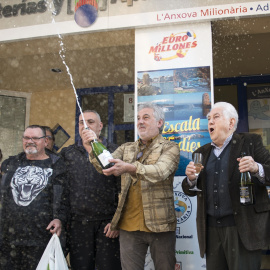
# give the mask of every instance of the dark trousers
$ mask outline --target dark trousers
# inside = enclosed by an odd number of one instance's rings
[[[10,246],[9,244],[5,244],[1,247],[0,254],[0,269],[3,270],[35,270],[41,258],[44,251],[45,251],[46,245],[41,247],[33,246]]]
[[[143,270],[145,263],[145,256],[146,256],[148,247],[150,247],[150,251],[154,264],[156,270],[174,270],[176,262],[175,253],[175,247],[176,239],[175,232],[173,231],[157,233],[137,231],[131,232],[120,230],[120,245],[122,269],[125,270]]]
[[[257,250],[253,251],[248,250],[244,247],[240,238],[237,231],[236,226],[232,226],[228,227],[208,227],[207,232],[207,241],[206,262],[207,270],[259,270],[261,263],[261,250]]]
[[[70,247],[70,261],[72,270],[121,270],[120,256],[119,238],[107,238],[104,233],[104,228],[110,221],[87,221],[73,220],[71,223],[69,236],[70,235],[69,243]]]

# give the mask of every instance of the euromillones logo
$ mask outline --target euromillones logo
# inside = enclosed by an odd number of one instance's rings
[[[154,60],[157,61],[166,61],[179,58],[184,58],[187,54],[189,50],[194,48],[197,47],[197,43],[196,36],[195,32],[191,31],[183,31],[185,32],[173,33],[169,36],[165,36],[162,41],[158,43],[154,46],[151,46],[149,50],[149,54],[153,54]]]

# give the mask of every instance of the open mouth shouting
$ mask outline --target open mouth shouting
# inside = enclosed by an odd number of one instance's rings
[[[209,128],[209,132],[211,135],[214,131],[214,128]]]

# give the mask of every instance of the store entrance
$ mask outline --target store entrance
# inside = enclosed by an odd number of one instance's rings
[[[78,89],[77,91],[78,99],[83,111],[86,110],[94,110],[98,112],[100,116],[104,126],[101,135],[107,138],[109,142],[112,142],[116,144],[120,145],[126,142],[134,141],[134,85],[125,85],[123,86],[101,87],[96,88]],[[76,105],[76,109],[75,140],[79,140],[78,125],[78,120],[80,112],[78,105]]]
[[[247,76],[216,79],[214,81],[214,102],[225,101],[234,105],[238,112],[239,116],[239,122],[237,132],[250,132],[259,134],[262,137],[264,146],[270,151],[270,75],[260,75],[256,76]]]

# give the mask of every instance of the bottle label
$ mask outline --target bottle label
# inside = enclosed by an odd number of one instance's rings
[[[251,192],[250,187],[240,187],[240,203],[244,204],[251,203],[252,203],[252,196]]]
[[[99,156],[98,154],[98,159],[99,159],[103,166],[104,167],[106,167],[110,162],[107,160],[112,159],[113,159],[112,155],[111,154],[108,150],[103,150],[103,151]]]

